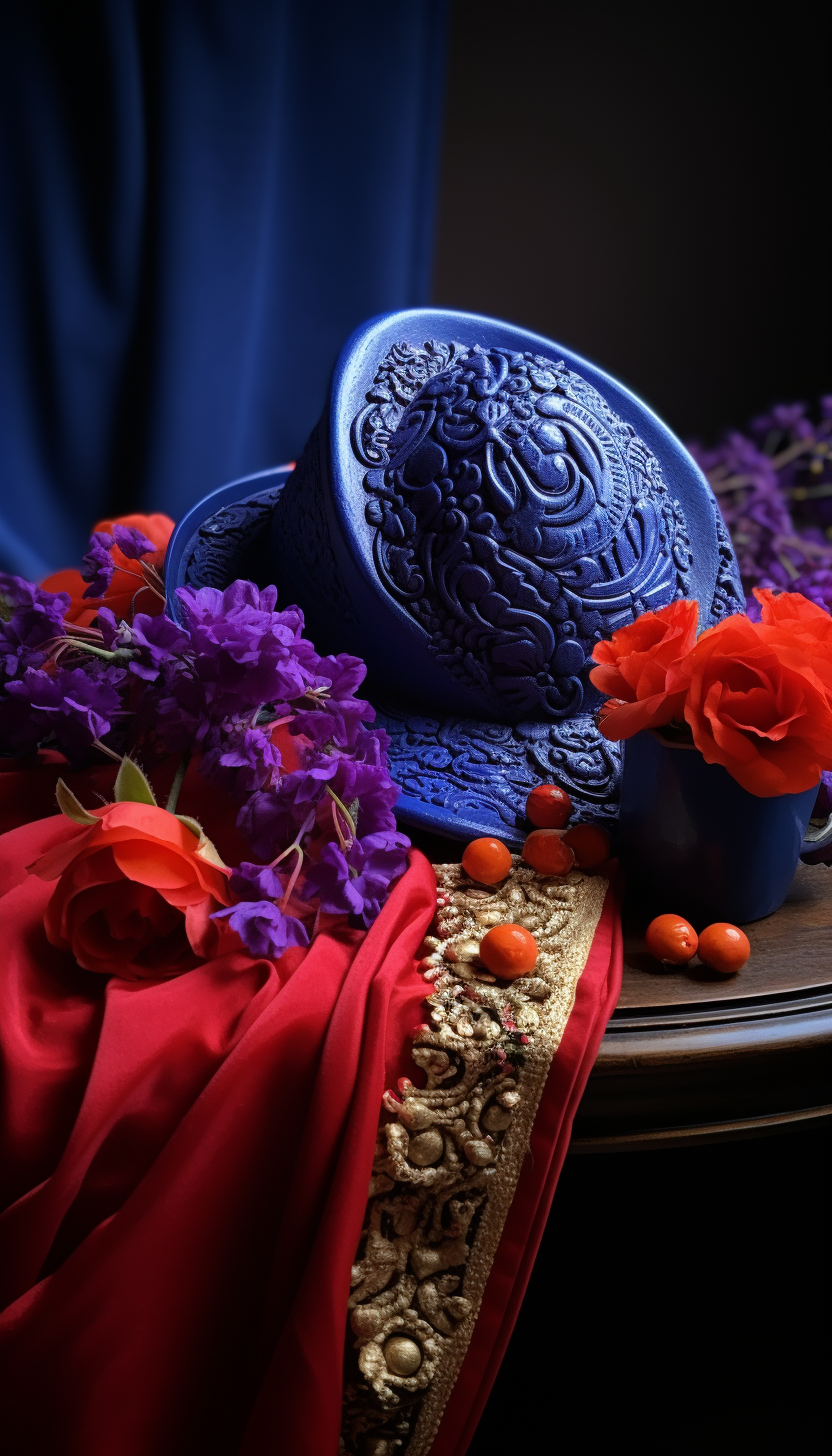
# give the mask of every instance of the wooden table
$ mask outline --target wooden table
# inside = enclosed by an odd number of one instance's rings
[[[663,970],[644,950],[640,926],[625,924],[625,957],[622,993],[606,1032],[574,1124],[572,1154],[674,1147],[762,1135],[832,1119],[832,868],[800,865],[784,906],[772,916],[745,927],[752,946],[751,959],[737,975],[725,979],[696,964],[688,970]]]

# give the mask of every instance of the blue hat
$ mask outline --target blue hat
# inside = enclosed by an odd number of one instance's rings
[[[692,458],[662,422],[626,388],[580,357],[542,337],[482,316],[421,308],[382,316],[357,329],[338,358],[323,414],[297,465],[238,480],[203,500],[180,523],[171,542],[167,567],[170,598],[181,584],[225,586],[237,576],[277,584],[282,604],[299,603],[319,651],[349,651],[368,662],[367,694],[390,737],[391,770],[402,791],[396,811],[403,822],[458,838],[490,833],[518,846],[530,828],[524,812],[528,792],[539,782],[557,782],[570,793],[579,819],[613,819],[617,813],[621,749],[600,736],[594,720],[601,698],[587,678],[594,643],[641,614],[683,596],[699,600],[701,629],[745,605],[731,543],[712,492]]]

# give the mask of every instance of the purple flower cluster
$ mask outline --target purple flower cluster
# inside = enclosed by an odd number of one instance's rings
[[[751,422],[748,433],[730,432],[716,448],[707,450],[693,443],[690,448],[714,489],[734,545],[752,616],[758,611],[751,594],[754,586],[800,591],[829,611],[832,606],[832,396],[821,399],[817,420],[811,419],[802,404],[780,405]]]
[[[0,573],[0,742],[4,751],[22,755],[35,750],[42,741],[53,742],[74,762],[84,757],[93,739],[108,731],[121,704],[116,688],[122,674],[96,662],[90,676],[86,668],[42,670],[55,647],[66,641],[65,615],[71,601],[66,593],[50,593],[21,578]]]
[[[365,835],[344,848],[332,842],[326,844],[307,875],[303,893],[306,899],[317,896],[323,910],[338,913],[346,907],[369,924],[376,918],[387,896],[391,882],[400,877],[406,868],[406,853],[409,843],[405,836],[390,829]]]
[[[178,590],[183,625],[179,629],[166,618],[136,618],[130,628],[106,621],[108,646],[134,653],[129,668],[154,684],[144,697],[143,712],[169,750],[199,747],[202,772],[241,804],[238,824],[265,862],[292,852],[307,858],[304,885],[313,885],[319,855],[329,853],[324,877],[329,910],[359,914],[368,924],[377,914],[392,881],[405,870],[408,842],[396,829],[393,807],[399,795],[386,766],[387,735],[370,727],[375,711],[356,695],[367,671],[362,661],[347,654],[321,656],[303,635],[303,614],[294,606],[278,612],[276,589],[238,580],[222,593],[212,588]],[[260,914],[250,909],[228,917],[251,950],[268,935],[282,936],[285,914],[268,932]],[[286,773],[273,734],[274,723],[284,722],[298,741],[299,768]],[[262,905],[269,897],[248,895],[246,900]],[[318,892],[304,889],[306,899]]]
[[[88,756],[91,745],[109,734],[122,710],[122,702],[119,690],[125,677],[124,670],[96,662],[92,665],[60,668],[52,672],[29,668],[23,678],[6,684],[7,704],[0,703],[0,732],[5,747],[16,753],[31,751],[44,742],[52,742],[73,763],[82,763]]]
[[[275,902],[284,895],[285,888],[279,875],[273,867],[244,862],[231,876],[229,885],[238,902],[229,908],[216,912],[212,918],[216,920],[227,918],[230,925],[253,955],[277,958],[290,946],[306,946],[309,942],[308,931],[301,920],[287,913]]]
[[[66,593],[50,593],[19,577],[0,572],[0,685],[22,677],[28,669],[41,668],[55,639],[65,636],[64,618],[71,600]]]
[[[222,913],[253,954],[279,955],[289,946],[309,943],[303,920],[286,909],[294,888],[304,901],[316,900],[327,912],[356,914],[368,925],[379,912],[393,880],[405,870],[408,841],[397,832],[393,810],[398,794],[387,769],[387,735],[371,727],[374,711],[357,693],[367,671],[361,661],[346,654],[322,657],[303,634],[303,615],[295,606],[278,611],[276,589],[238,580],[224,591],[180,589],[181,621],[138,613],[130,621],[118,620],[107,606],[98,610],[95,627],[64,629],[67,596],[53,596],[15,578],[4,578],[0,630],[4,687],[0,700],[0,744],[5,751],[23,752],[46,743],[57,745],[72,762],[83,762],[93,746],[118,731],[147,756],[156,742],[165,752],[201,753],[201,772],[240,803],[238,823],[264,864],[242,864],[230,881],[237,903]],[[141,534],[115,526],[113,535],[94,533],[85,565],[92,595],[101,595],[112,577],[112,544],[133,560],[154,548]],[[281,723],[296,737],[298,767],[285,772],[273,730]]]
[[[84,598],[100,598],[104,596],[111,582],[116,567],[111,553],[115,545],[126,559],[138,561],[145,555],[153,553],[158,549],[144,534],[135,528],[114,524],[112,534],[101,531],[93,532],[90,538],[88,551],[82,560],[81,577],[90,584],[84,594]]]

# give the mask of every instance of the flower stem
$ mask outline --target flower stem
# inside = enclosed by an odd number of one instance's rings
[[[304,858],[304,850],[297,844],[297,860],[287,885],[280,908],[285,913],[291,894],[294,888],[302,866]]]
[[[356,825],[350,812],[339,797],[335,793],[327,782],[325,789],[344,816],[349,827],[349,831],[353,840],[356,838]]]
[[[109,662],[126,661],[132,660],[135,654],[130,648],[121,648],[111,651],[97,646],[86,640],[72,638],[70,634],[67,634],[67,640],[80,650]]]
[[[92,746],[98,749],[107,756],[121,765],[122,760],[122,756],[111,749],[103,743],[100,739],[96,738],[93,742]]]
[[[270,867],[275,867],[294,850],[300,850],[303,837],[312,827],[314,823],[316,810],[314,806],[307,817],[293,842],[272,861]]]
[[[190,752],[186,750],[177,768],[166,804],[166,810],[171,813],[175,813],[180,792],[190,760]]]

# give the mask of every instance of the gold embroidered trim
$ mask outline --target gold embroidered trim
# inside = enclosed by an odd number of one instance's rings
[[[388,1115],[379,1130],[364,1228],[353,1273],[349,1308],[354,1353],[346,1375],[341,1451],[352,1456],[427,1456],[471,1339],[494,1257],[520,1173],[549,1066],[561,1040],[602,909],[608,881],[573,870],[567,877],[543,878],[515,855],[508,878],[492,891],[473,883],[458,864],[438,865],[436,934],[428,937],[420,969],[433,988],[426,1000],[430,1019],[413,1030],[413,1059],[426,1075],[426,1086],[418,1089],[406,1077],[382,1099]],[[507,922],[521,923],[534,934],[540,952],[533,974],[508,983],[488,974],[477,957],[480,939],[492,925]]]

